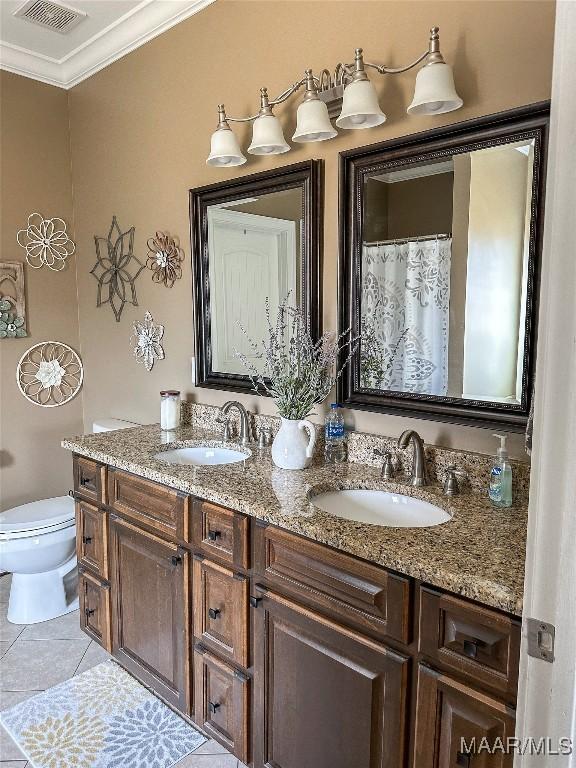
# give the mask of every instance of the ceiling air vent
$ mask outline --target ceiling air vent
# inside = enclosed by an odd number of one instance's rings
[[[60,3],[51,2],[48,0],[28,0],[21,7],[14,12],[14,16],[20,17],[40,26],[57,32],[62,34],[66,34],[86,17],[85,13],[69,7]]]

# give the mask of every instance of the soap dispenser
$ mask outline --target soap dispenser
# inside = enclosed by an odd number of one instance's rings
[[[512,507],[512,470],[508,458],[508,452],[506,448],[506,443],[507,437],[503,435],[493,435],[500,439],[500,446],[497,451],[491,471],[489,489],[489,497],[492,505],[499,508]]]

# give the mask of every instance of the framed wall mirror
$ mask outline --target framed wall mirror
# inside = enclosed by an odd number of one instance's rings
[[[251,391],[252,386],[245,367],[237,352],[243,353],[258,369],[260,363],[254,356],[247,338],[260,339],[266,335],[266,299],[274,319],[279,304],[288,296],[288,303],[304,308],[313,337],[320,338],[322,316],[321,263],[323,221],[323,162],[314,160],[238,178],[191,190],[190,205],[196,340],[196,377],[198,386],[238,391]]]
[[[341,330],[349,328],[363,337],[353,361],[340,381],[339,400],[344,406],[489,427],[501,424],[514,431],[525,428],[531,402],[536,336],[538,271],[540,259],[549,104],[540,104],[342,153],[340,161],[340,226],[339,321]]]

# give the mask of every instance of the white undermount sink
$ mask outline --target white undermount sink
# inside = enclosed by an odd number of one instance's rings
[[[311,495],[310,500],[314,506],[330,514],[340,518],[370,524],[392,527],[429,527],[448,522],[452,516],[442,509],[428,502],[412,497],[380,490],[352,489],[327,491],[316,495]]]
[[[156,454],[153,458],[170,464],[200,466],[208,466],[230,464],[241,462],[249,458],[250,453],[231,448],[197,445],[198,446],[173,448]]]

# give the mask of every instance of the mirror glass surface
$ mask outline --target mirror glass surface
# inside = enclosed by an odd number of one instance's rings
[[[288,297],[288,304],[300,305],[301,295],[303,193],[301,187],[261,194],[257,194],[207,206],[208,237],[208,270],[210,305],[210,321],[212,348],[212,372],[229,374],[246,374],[246,367],[236,353],[242,353],[261,373],[262,361],[256,358],[249,340],[261,340],[267,336],[266,303],[268,299],[273,320],[280,303]]]
[[[360,325],[364,337],[359,356],[359,385],[361,389],[521,405],[524,385],[527,299],[530,270],[532,202],[535,141],[530,138],[472,150],[444,154],[440,157],[386,167],[363,175],[359,297]]]

